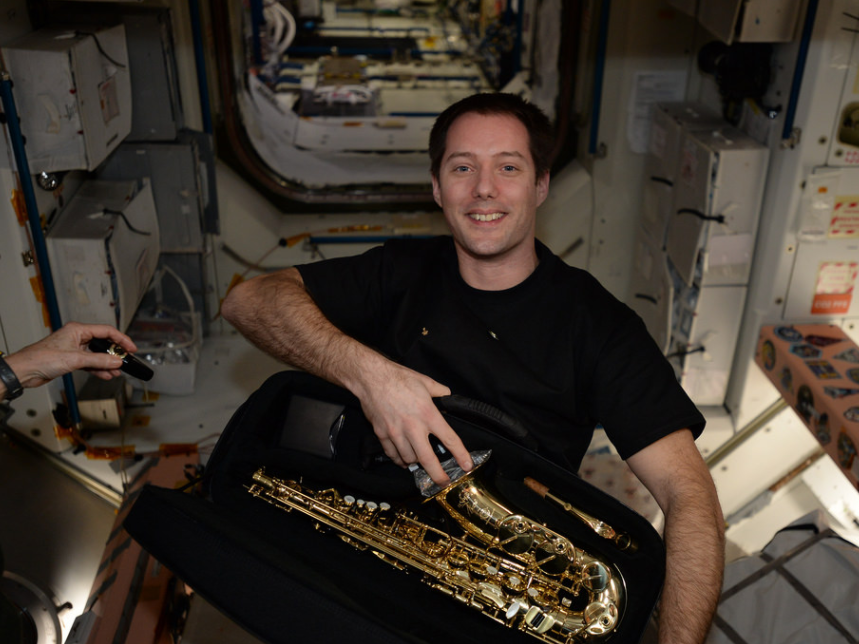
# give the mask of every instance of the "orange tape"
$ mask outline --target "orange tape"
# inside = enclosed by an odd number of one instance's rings
[[[159,453],[163,456],[169,457],[169,456],[197,454],[198,450],[197,445],[192,443],[185,444],[181,443],[175,443],[173,444],[161,444],[159,447]]]
[[[93,460],[115,460],[121,458],[133,458],[135,454],[135,448],[132,444],[121,447],[95,447],[91,446],[87,448],[85,453],[87,458]]]
[[[149,425],[151,418],[149,415],[134,415],[131,419],[131,427],[146,427]]]
[[[33,291],[36,301],[42,305],[43,320],[45,327],[50,328],[51,325],[50,320],[50,315],[46,303],[44,288],[41,278],[39,275],[30,278],[31,287]]]
[[[23,193],[21,190],[13,189],[11,198],[10,200],[19,223],[22,226],[26,225],[27,219],[26,205]]]
[[[75,437],[75,432],[72,428],[64,427],[55,424],[54,429],[55,436],[59,439],[70,439],[73,443],[76,442]]]
[[[244,277],[236,272],[232,278],[230,283],[227,289],[226,294],[227,294],[236,286],[244,281]]]

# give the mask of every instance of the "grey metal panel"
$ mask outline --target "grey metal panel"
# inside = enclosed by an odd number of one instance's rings
[[[197,159],[199,166],[198,174],[200,181],[201,207],[203,212],[202,219],[203,232],[213,234],[220,234],[219,211],[216,184],[216,171],[214,142],[211,134],[186,129],[181,131],[178,138],[179,142],[195,142],[197,147]]]
[[[204,252],[204,241],[202,227],[203,198],[201,192],[197,144],[192,139],[187,142],[149,143],[123,143],[101,168],[99,176],[104,179],[136,179],[140,177],[150,177],[161,234],[161,251],[187,253]]]
[[[126,25],[127,43],[132,89],[132,129],[126,141],[149,140],[174,140],[184,123],[173,44],[169,10],[138,10],[124,14],[121,21]]]

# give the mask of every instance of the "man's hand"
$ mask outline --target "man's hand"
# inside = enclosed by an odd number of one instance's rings
[[[113,327],[108,325],[83,324],[71,322],[45,338],[6,357],[6,361],[24,387],[37,387],[65,374],[78,369],[84,369],[104,380],[121,375],[122,359],[108,354],[89,351],[86,345],[94,338],[107,338],[132,353],[138,349],[130,338]]]
[[[374,371],[362,384],[358,396],[365,414],[372,424],[385,452],[397,465],[404,466],[417,462],[423,467],[436,484],[445,485],[449,480],[431,446],[429,438],[432,434],[442,443],[463,469],[470,470],[473,466],[469,453],[459,437],[444,419],[431,399],[451,394],[449,388],[424,375],[391,362],[386,362],[382,368]]]
[[[470,470],[472,466],[468,451],[434,405],[432,398],[450,394],[450,390],[432,379],[396,363],[337,329],[322,313],[305,289],[300,273],[295,267],[242,282],[231,290],[221,308],[222,315],[253,343],[274,357],[319,376],[352,392],[361,402],[364,413],[372,424],[386,454],[401,467],[418,461],[436,483],[443,485],[449,481],[432,449],[429,439],[431,434],[440,440],[463,469]]]

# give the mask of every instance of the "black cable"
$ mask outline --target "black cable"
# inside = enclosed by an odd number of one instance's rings
[[[319,248],[318,244],[309,243],[309,248],[313,254],[318,255],[319,259],[325,260],[327,259]]]
[[[633,296],[637,299],[643,299],[653,303],[654,304],[658,304],[658,300],[654,296],[642,293],[637,293]]]
[[[691,214],[703,220],[708,221],[715,221],[719,223],[725,223],[725,216],[720,214],[718,215],[707,215],[697,210],[689,208],[682,208],[677,210],[677,214]]]
[[[177,488],[176,487],[174,491],[183,492],[205,481],[207,477],[207,474],[204,469],[203,473],[194,477],[186,473],[185,476],[187,480],[184,484]]]
[[[126,68],[126,65],[121,63],[117,61],[108,54],[104,50],[95,32],[87,32],[76,30],[75,33],[76,36],[92,36],[95,42],[96,46],[98,50],[105,58],[118,67],[124,69]]]
[[[704,346],[699,347],[691,350],[679,350],[665,356],[668,359],[676,357],[684,357],[691,354],[705,352],[706,350]]]
[[[670,187],[673,187],[673,181],[663,177],[651,176],[651,180],[655,182],[662,183]]]
[[[141,231],[132,226],[122,211],[118,211],[105,208],[103,211],[104,214],[117,215],[121,218],[129,229],[131,231],[137,234],[147,236],[151,236],[151,232]]]

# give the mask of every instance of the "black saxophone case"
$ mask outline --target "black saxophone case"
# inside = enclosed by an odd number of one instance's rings
[[[333,529],[320,533],[313,519],[297,511],[287,512],[248,493],[255,471],[262,466],[270,476],[296,480],[313,489],[331,488],[368,500],[439,510],[435,501],[423,503],[412,473],[385,459],[357,400],[345,390],[302,372],[284,371],[269,378],[235,413],[222,434],[206,466],[202,496],[147,485],[139,495],[123,526],[147,550],[214,606],[259,639],[272,643],[342,641],[383,643],[534,642],[539,640],[495,620],[421,582],[422,573],[414,569],[399,569],[342,541]],[[665,553],[661,537],[646,520],[613,498],[529,449],[528,431],[502,412],[481,403],[453,396],[438,400],[439,408],[470,451],[491,450],[491,457],[474,473],[504,505],[566,537],[578,548],[617,567],[626,591],[619,622],[609,638],[587,641],[638,642],[658,598],[664,577]],[[581,520],[523,485],[526,476],[539,480],[555,496],[633,538],[634,547],[624,549],[598,534]]]

